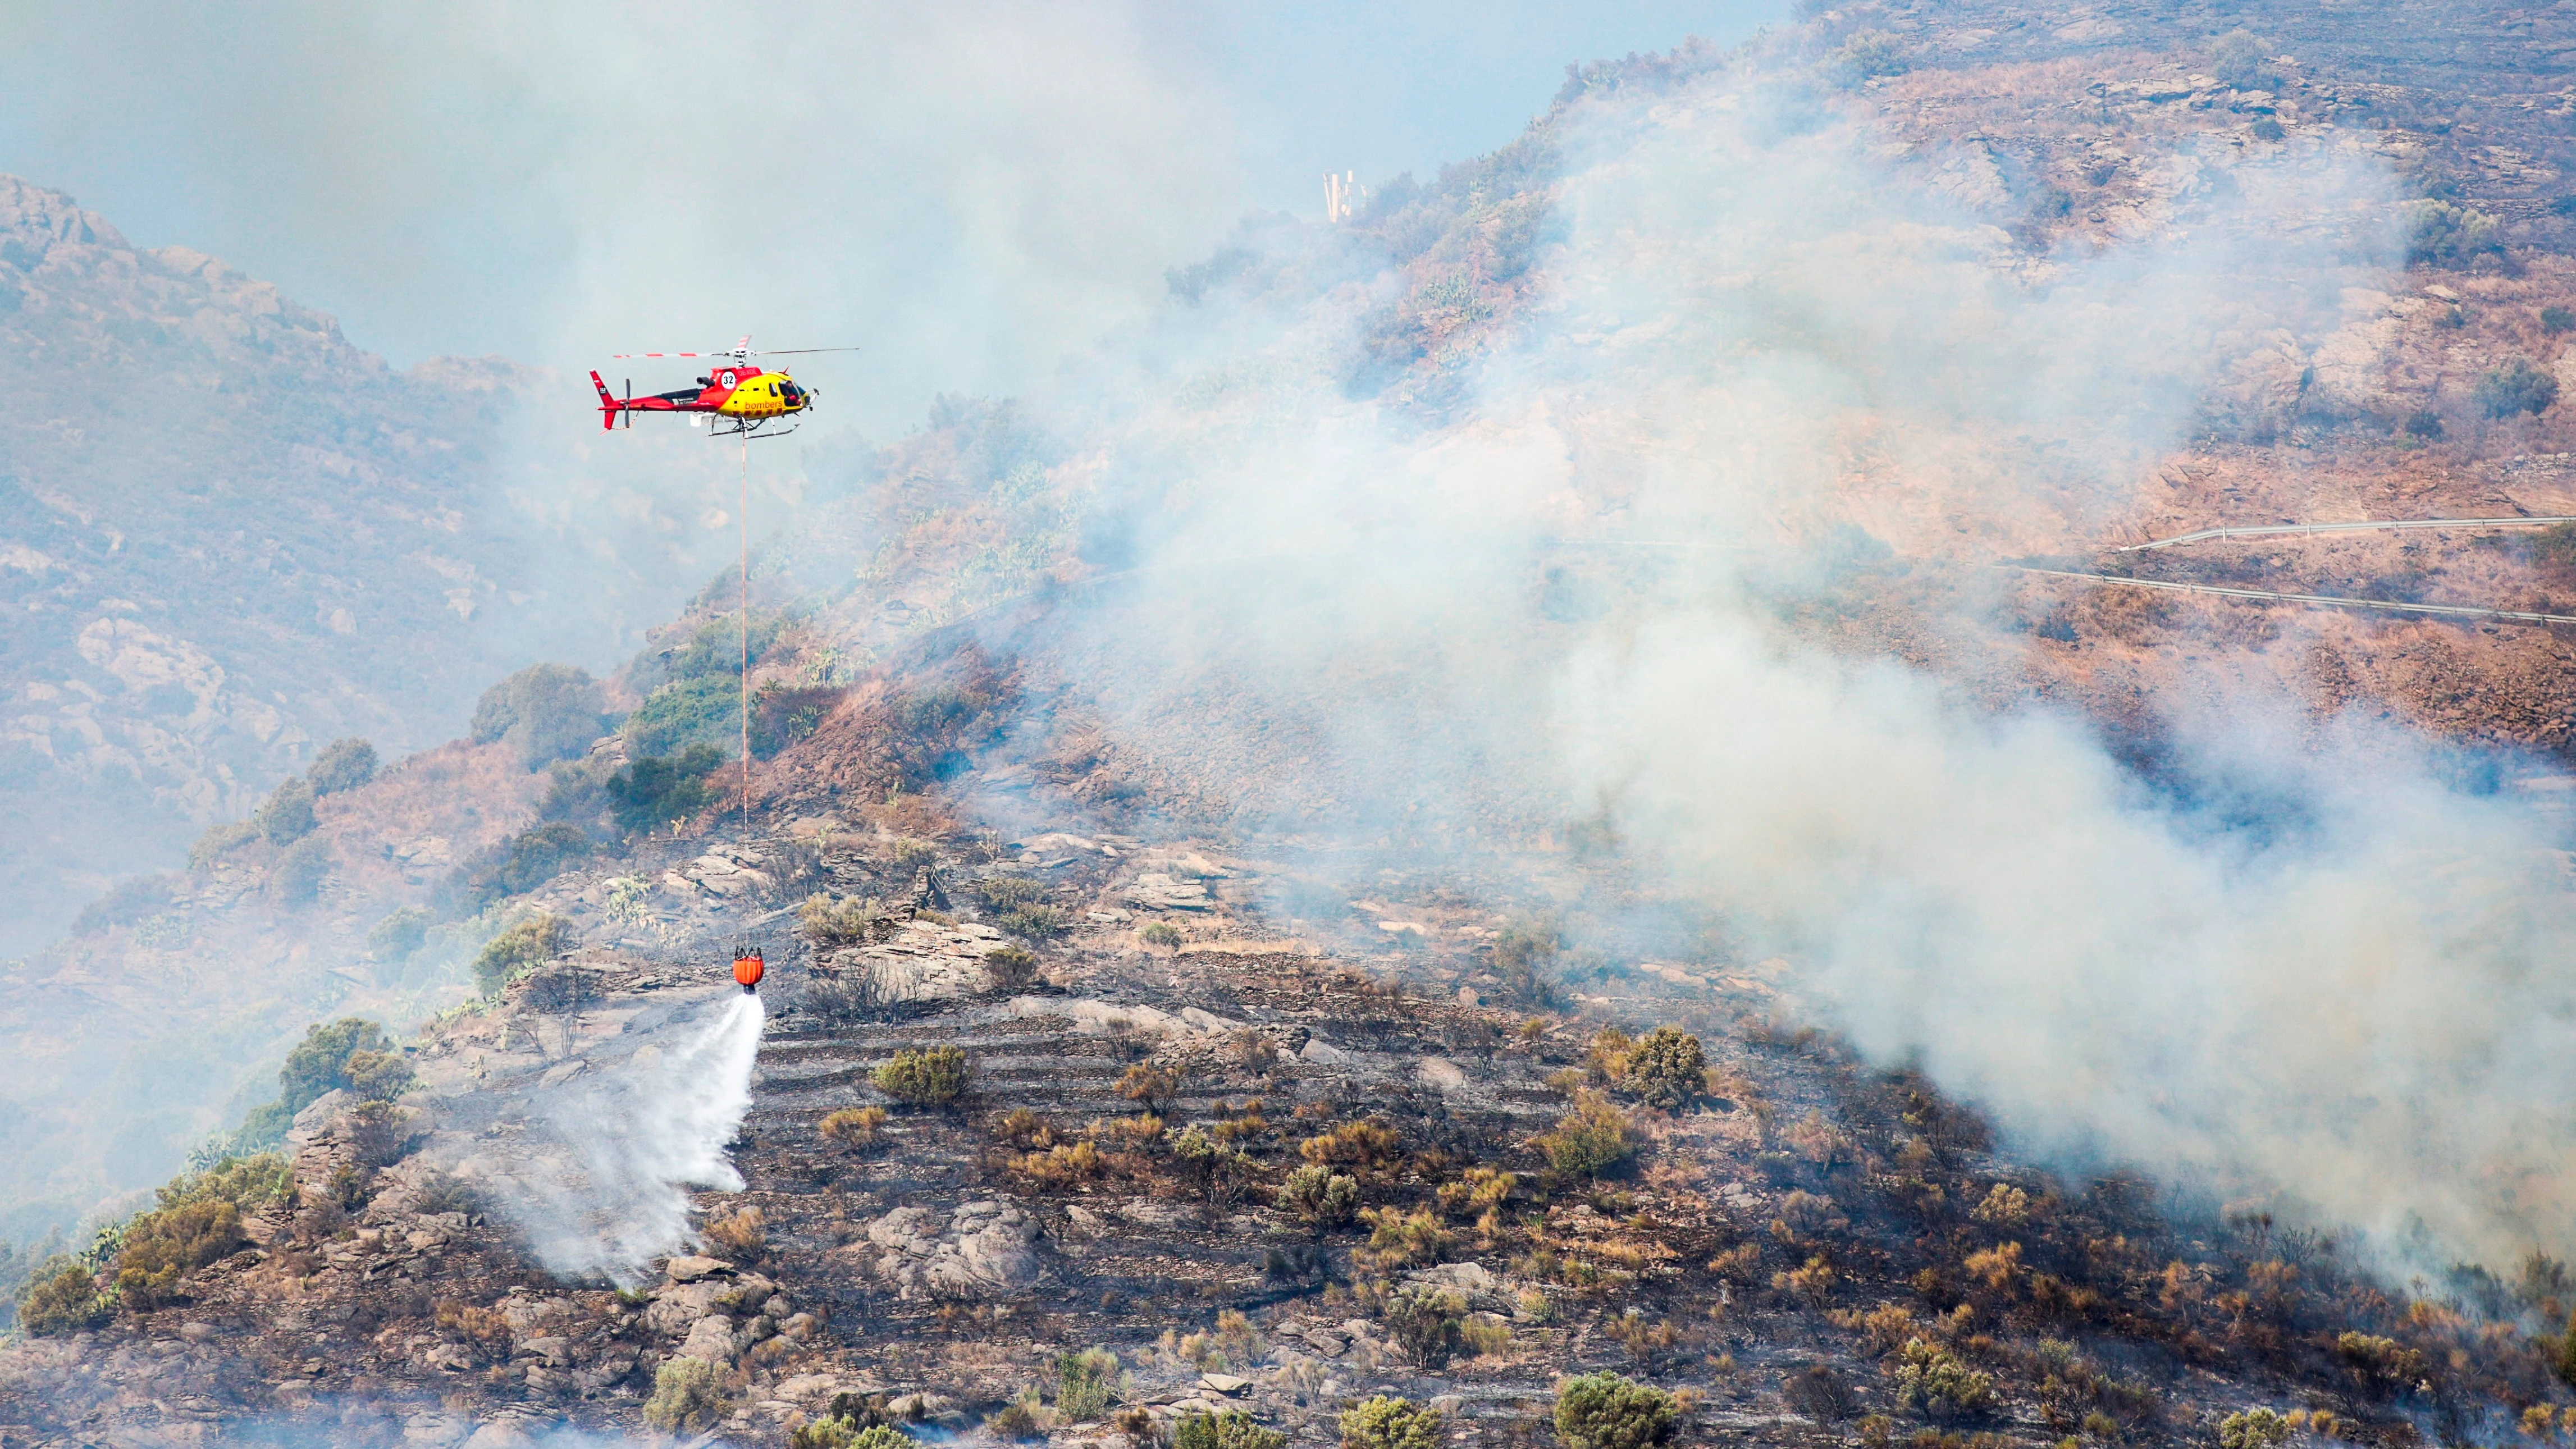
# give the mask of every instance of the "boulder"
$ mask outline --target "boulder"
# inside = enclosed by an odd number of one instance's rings
[[[965,1203],[948,1216],[921,1205],[895,1209],[867,1226],[867,1241],[880,1251],[874,1264],[879,1274],[896,1286],[900,1297],[958,1299],[1004,1296],[1027,1289],[1042,1276],[1042,1267],[1033,1246],[1040,1232],[1036,1221],[1015,1204],[992,1199]]]
[[[694,1255],[684,1255],[672,1258],[665,1263],[665,1273],[670,1280],[677,1283],[693,1283],[712,1276],[734,1274],[732,1265],[710,1257]]]

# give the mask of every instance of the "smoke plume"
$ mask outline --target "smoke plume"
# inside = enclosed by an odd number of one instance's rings
[[[1347,288],[1261,355],[1193,362],[1144,412],[1116,419],[1108,472],[1160,470],[1169,490],[1127,519],[1140,559],[1065,636],[1064,667],[1130,737],[1270,767],[1218,777],[1246,823],[1459,839],[1542,820],[1596,819],[1617,830],[1637,868],[1721,914],[1741,951],[1789,955],[1808,1003],[1881,1064],[1916,1063],[1992,1112],[2016,1141],[2073,1167],[2125,1161],[2371,1232],[2381,1243],[2506,1259],[2533,1245],[2576,1249],[2564,1104],[2576,1078],[2569,896],[2555,832],[2511,795],[2465,787],[2426,740],[2347,722],[2317,745],[2282,701],[2212,674],[2158,710],[2168,761],[2152,782],[2119,763],[2095,726],[1996,683],[2003,558],[2088,547],[2154,461],[2197,431],[2259,426],[2272,379],[2345,323],[2348,299],[2394,287],[2390,180],[2371,157],[2313,138],[2260,157],[2183,146],[2148,159],[2156,202],[2132,236],[2036,254],[2007,230],[2030,201],[1993,155],[1892,148],[1864,107],[1746,65],[1643,102],[1588,102],[1561,128],[1563,236],[1506,345],[1472,365],[1445,411],[1346,400],[1325,316],[1353,311]],[[1817,626],[1895,600],[1915,668]],[[1388,275],[1368,285],[1383,306],[1420,281]],[[2272,649],[2302,647],[2296,618]]]

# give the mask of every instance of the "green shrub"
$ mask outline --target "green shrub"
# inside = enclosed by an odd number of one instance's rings
[[[732,1406],[719,1371],[706,1360],[688,1357],[675,1357],[665,1360],[657,1369],[654,1389],[643,1408],[643,1417],[648,1424],[669,1433],[693,1433],[710,1428],[728,1414]]]
[[[1437,1216],[1428,1209],[1417,1209],[1408,1214],[1396,1206],[1365,1210],[1359,1216],[1373,1229],[1365,1252],[1368,1260],[1381,1269],[1396,1269],[1443,1261],[1454,1245],[1454,1236],[1442,1227]]]
[[[885,1109],[872,1105],[840,1109],[826,1115],[818,1124],[818,1131],[825,1139],[846,1146],[863,1149],[875,1144],[879,1131],[887,1117]]]
[[[255,820],[218,823],[209,827],[191,846],[188,857],[188,869],[193,872],[203,873],[211,870],[227,855],[240,846],[258,838],[260,833]]]
[[[2210,62],[2212,74],[2223,84],[2240,91],[2267,91],[2279,85],[2279,77],[2268,70],[2263,45],[2247,31],[2239,29],[2218,38],[2212,45]]]
[[[1970,1368],[1944,1349],[1919,1338],[1909,1339],[1900,1350],[1894,1380],[1900,1402],[1921,1407],[1929,1417],[1940,1418],[1982,1412],[1994,1399],[1991,1376]]]
[[[748,743],[755,759],[768,759],[813,734],[847,694],[846,689],[835,686],[790,687],[772,683],[752,696]]]
[[[752,664],[760,662],[776,644],[791,620],[783,613],[756,614],[746,621],[730,613],[701,621],[685,642],[662,657],[664,676],[669,680],[718,680],[729,685],[740,676],[746,651]]]
[[[2251,133],[2255,140],[2274,144],[2286,139],[2286,129],[2278,119],[2269,115],[2257,117],[2251,126]]]
[[[1869,29],[1856,32],[1832,56],[1835,65],[1846,75],[1856,79],[1904,74],[1911,67],[1908,49],[1901,38],[1884,30]]]
[[[293,777],[278,785],[252,819],[258,834],[272,844],[287,845],[308,835],[316,826],[313,789],[300,777]]]
[[[1254,1165],[1249,1155],[1218,1140],[1193,1123],[1169,1139],[1174,1163],[1210,1203],[1230,1204],[1239,1196],[1243,1182],[1251,1175]]]
[[[533,770],[553,760],[579,755],[604,731],[603,700],[599,686],[584,670],[563,664],[541,663],[517,672],[484,691],[469,723],[469,737],[477,743],[508,745],[524,767]]]
[[[983,901],[991,910],[1005,910],[1038,900],[1049,894],[1049,888],[1043,883],[1025,876],[1002,874],[987,877],[977,883],[976,890]]]
[[[479,988],[487,996],[495,995],[516,976],[568,949],[574,937],[572,923],[561,915],[539,914],[522,920],[489,940],[478,954],[470,968]]]
[[[1505,991],[1518,1000],[1545,1003],[1554,993],[1545,973],[1559,955],[1563,944],[1560,930],[1552,918],[1520,918],[1507,922],[1498,932],[1492,949],[1497,976],[1501,978]]]
[[[2543,308],[2538,315],[2546,333],[2556,334],[2576,330],[2576,312],[2564,306],[2552,305]]]
[[[180,1282],[188,1275],[230,1253],[243,1244],[239,1209],[231,1202],[216,1198],[203,1199],[142,1214],[129,1223],[115,1264],[114,1286],[122,1302],[141,1311],[162,1305],[177,1297]]]
[[[1553,1418],[1558,1437],[1570,1449],[1642,1449],[1668,1441],[1678,1424],[1678,1408],[1672,1397],[1658,1389],[1606,1371],[1567,1379],[1559,1387]]]
[[[1445,1449],[1440,1413],[1417,1406],[1404,1398],[1374,1396],[1344,1411],[1338,1418],[1342,1449]]]
[[[94,935],[117,926],[130,925],[169,908],[184,877],[171,873],[129,877],[83,907],[70,928],[75,935]]]
[[[1286,1434],[1263,1427],[1246,1412],[1239,1410],[1225,1410],[1212,1415],[1200,1413],[1185,1414],[1175,1423],[1171,1443],[1172,1449],[1285,1449],[1289,1438]]]
[[[790,1449],[914,1449],[915,1441],[892,1426],[885,1397],[881,1394],[861,1395],[845,1391],[835,1394],[822,1417],[790,1433]]]
[[[360,1053],[383,1053],[396,1051],[379,1022],[352,1017],[310,1027],[304,1039],[292,1050],[280,1072],[281,1101],[289,1118],[331,1091],[352,1086],[351,1063]]]
[[[99,1326],[107,1321],[113,1310],[113,1302],[99,1291],[93,1270],[69,1257],[57,1257],[36,1269],[22,1286],[17,1309],[19,1325],[30,1335],[45,1336],[69,1333]]]
[[[547,824],[509,838],[479,862],[467,867],[457,888],[456,906],[463,914],[477,914],[504,899],[536,889],[562,872],[567,866],[592,854],[591,839],[574,825],[559,822]]]
[[[1329,1228],[1349,1222],[1356,1214],[1358,1202],[1358,1185],[1353,1177],[1331,1173],[1327,1167],[1310,1164],[1292,1170],[1279,1192],[1276,1205],[1316,1228]]]
[[[345,1074],[351,1094],[370,1101],[391,1101],[410,1089],[415,1080],[415,1073],[408,1060],[401,1052],[393,1050],[362,1050],[351,1053],[345,1064]]]
[[[1392,1337],[1409,1362],[1424,1370],[1435,1372],[1446,1367],[1462,1347],[1467,1300],[1454,1292],[1418,1284],[1398,1291],[1389,1300],[1382,1315]]]
[[[2505,366],[2484,372],[2475,390],[2475,403],[2486,417],[2500,419],[2526,413],[2538,414],[2557,400],[2558,383],[2552,374],[2535,366],[2527,359],[2513,358]]]
[[[876,928],[892,919],[877,900],[835,899],[819,891],[807,897],[798,908],[798,922],[810,939],[820,946],[839,946],[865,942]]]
[[[877,1089],[903,1102],[919,1105],[938,1105],[953,1102],[967,1090],[971,1069],[965,1051],[953,1045],[943,1045],[924,1049],[903,1049],[872,1073],[871,1080]]]
[[[1064,1423],[1079,1423],[1099,1420],[1124,1387],[1118,1359],[1112,1352],[1096,1346],[1079,1352],[1060,1356],[1056,1362],[1057,1389],[1056,1408]]]
[[[166,1209],[213,1201],[230,1202],[243,1216],[254,1216],[272,1205],[293,1202],[297,1192],[290,1161],[280,1153],[264,1153],[250,1156],[227,1157],[202,1170],[182,1174],[156,1190],[159,1207]]]
[[[1626,1114],[1601,1094],[1587,1089],[1578,1092],[1574,1108],[1562,1118],[1554,1131],[1540,1138],[1538,1144],[1555,1170],[1568,1176],[1597,1177],[1615,1171],[1632,1157],[1636,1149],[1635,1132]]]
[[[890,858],[893,864],[899,867],[915,867],[935,863],[938,849],[931,842],[905,837],[895,839],[890,849]]]
[[[917,1441],[891,1426],[880,1424],[860,1426],[849,1420],[836,1417],[824,1417],[792,1431],[789,1440],[790,1449],[918,1449]]]
[[[323,751],[306,771],[305,778],[317,797],[361,787],[373,779],[379,768],[378,754],[370,742],[362,738],[346,737],[335,741]]]
[[[1070,922],[1066,914],[1055,906],[1039,903],[1032,903],[1000,913],[992,924],[1011,934],[1033,939],[1049,939],[1062,934],[1069,928]]]
[[[2406,261],[2456,268],[2466,266],[2480,255],[2502,252],[2501,226],[2493,216],[2438,200],[2426,199],[2407,203],[2400,209],[2407,236]]]
[[[379,961],[398,964],[416,954],[424,942],[428,928],[434,918],[432,913],[424,907],[412,906],[397,909],[379,920],[370,930],[367,939],[368,950]]]
[[[319,835],[307,835],[288,848],[280,857],[271,874],[271,882],[279,901],[292,905],[307,905],[317,899],[322,882],[328,875],[335,858],[328,841]]]
[[[703,677],[671,682],[653,690],[621,726],[632,752],[657,756],[739,739],[741,700],[735,679]]]
[[[984,960],[994,989],[1008,994],[1025,990],[1038,979],[1041,958],[1025,947],[1013,944],[1007,944],[986,950]]]
[[[2228,1415],[2219,1424],[2219,1441],[2222,1449],[2276,1449],[2291,1438],[2292,1427],[2282,1415],[2268,1408],[2258,1407]]]
[[[629,832],[646,831],[704,808],[718,799],[718,790],[707,778],[725,762],[725,756],[712,745],[694,744],[675,756],[651,756],[637,759],[611,777],[604,787],[611,802],[611,813],[619,828]]]
[[[1175,926],[1165,921],[1152,921],[1139,928],[1139,938],[1144,944],[1167,949],[1176,949],[1183,944],[1183,933]]]
[[[1625,1084],[1643,1100],[1665,1107],[1676,1107],[1698,1095],[1705,1087],[1706,1060],[1700,1039],[1679,1027],[1661,1025],[1645,1035],[1626,1056]]]

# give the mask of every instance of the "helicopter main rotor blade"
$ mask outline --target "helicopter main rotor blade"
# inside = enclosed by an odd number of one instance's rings
[[[840,352],[853,352],[865,350],[859,347],[828,347],[808,349],[773,349],[765,350],[758,355],[774,356]]]

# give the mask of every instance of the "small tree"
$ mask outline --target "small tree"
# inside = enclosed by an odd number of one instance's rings
[[[1343,1412],[1339,1418],[1342,1449],[1445,1449],[1442,1433],[1442,1416],[1436,1411],[1416,1406],[1407,1399],[1380,1395],[1364,1401]]]
[[[380,961],[391,963],[406,961],[424,944],[433,913],[422,907],[413,906],[400,908],[383,917],[370,929],[367,939],[368,951]]]
[[[285,849],[270,876],[278,900],[290,905],[307,905],[318,898],[322,882],[328,875],[334,857],[327,838],[309,833]]]
[[[494,937],[485,945],[472,964],[472,972],[479,988],[487,997],[495,994],[524,971],[552,958],[570,946],[574,932],[570,920],[554,914],[541,914],[522,920]]]
[[[533,770],[551,761],[579,754],[604,731],[603,699],[599,685],[585,671],[568,665],[546,663],[528,667],[492,686],[479,699],[468,730],[475,743],[507,743],[524,767]]]
[[[2476,387],[2475,400],[2482,413],[2491,418],[2500,419],[2526,413],[2535,414],[2543,411],[2556,401],[2559,389],[2555,377],[2522,358],[2513,358],[2503,367],[2485,371]]]
[[[603,788],[611,801],[611,814],[620,829],[630,832],[646,831],[693,813],[716,801],[718,792],[706,779],[726,761],[722,751],[700,742],[672,756],[651,756],[635,760],[608,780]]]
[[[1558,1435],[1568,1449],[1643,1449],[1666,1442],[1675,1432],[1679,1409],[1671,1396],[1649,1385],[1634,1382],[1614,1372],[1603,1372],[1569,1378],[1560,1384],[1553,1420]]]
[[[288,845],[311,833],[316,826],[314,790],[300,776],[282,782],[258,811],[253,822],[261,836],[273,844]]]
[[[317,797],[362,787],[373,779],[379,766],[377,753],[371,743],[363,738],[347,737],[335,741],[322,752],[308,769],[305,778]]]
[[[18,1301],[18,1322],[30,1335],[47,1336],[80,1331],[107,1322],[112,1307],[98,1289],[93,1270],[68,1257],[57,1257],[34,1271],[26,1281]]]
[[[915,1105],[943,1105],[957,1100],[967,1089],[971,1068],[965,1051],[953,1045],[943,1045],[924,1049],[903,1049],[872,1073],[871,1080],[877,1089],[901,1101]]]

